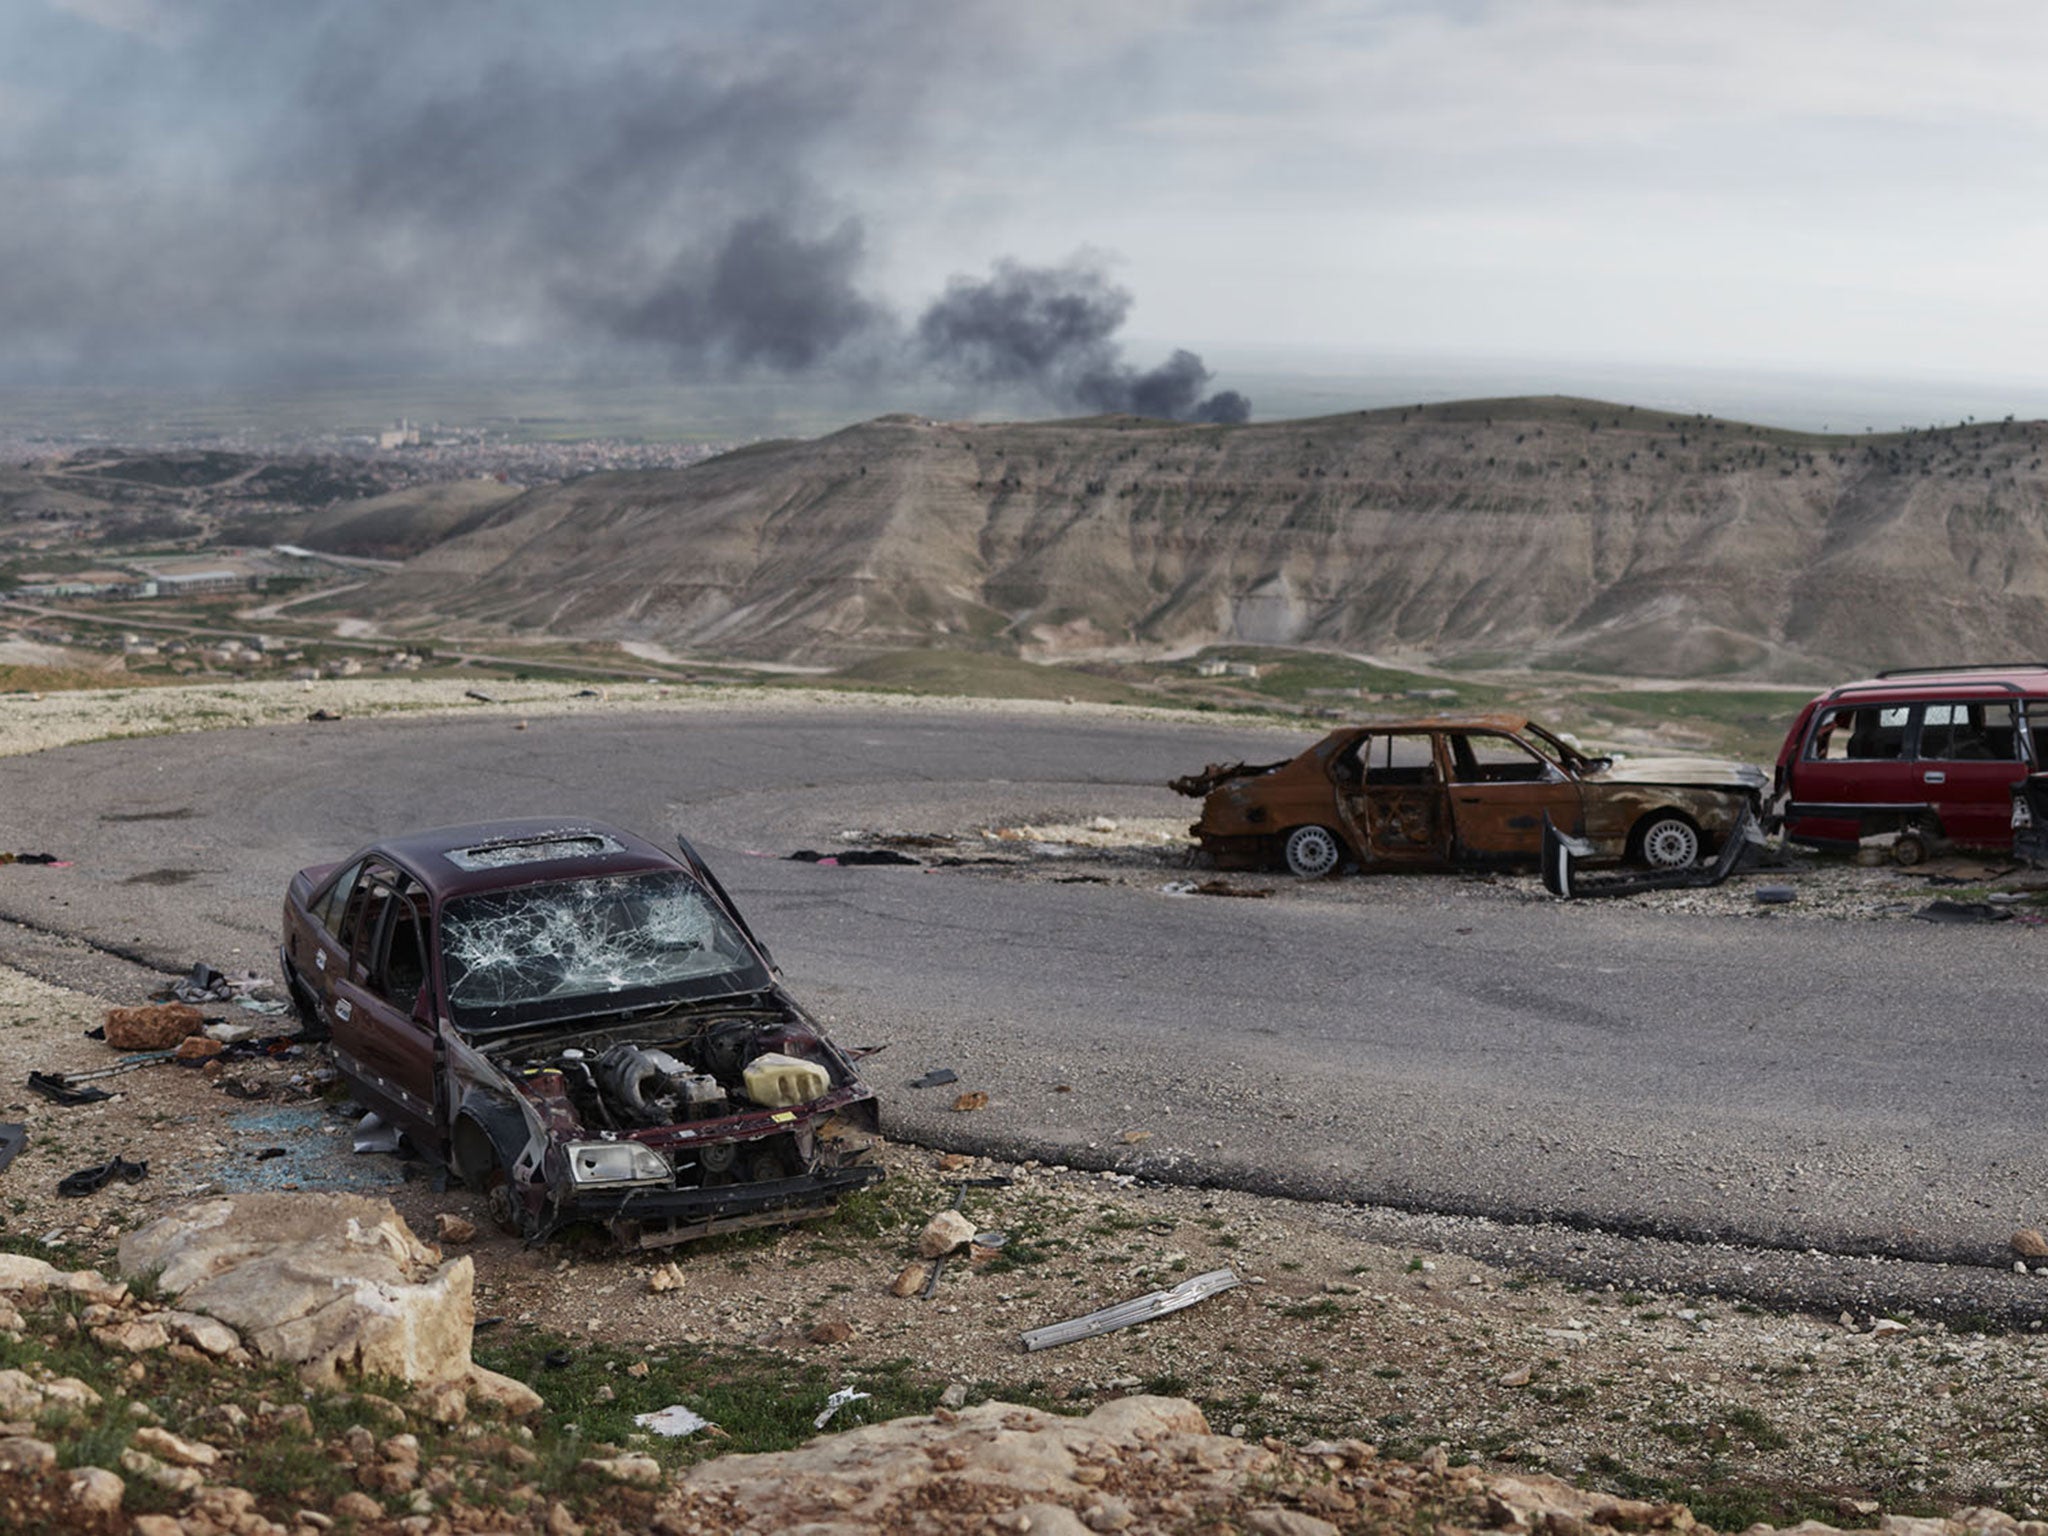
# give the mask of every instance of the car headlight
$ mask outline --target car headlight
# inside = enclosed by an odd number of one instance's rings
[[[628,1140],[569,1143],[566,1149],[571,1179],[578,1188],[667,1183],[672,1177],[670,1166],[658,1153],[640,1142]]]

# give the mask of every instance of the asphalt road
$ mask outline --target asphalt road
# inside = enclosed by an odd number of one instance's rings
[[[1035,819],[1187,814],[1161,781],[1215,759],[1282,755],[1308,736],[1223,730],[1198,723],[886,710],[806,716],[786,710],[655,716],[359,722],[94,744],[0,761],[0,847],[49,849],[76,862],[69,870],[0,867],[0,959],[54,979],[136,989],[144,979],[116,955],[175,971],[196,960],[273,970],[277,908],[288,874],[395,829],[503,815],[592,813],[660,836],[685,829],[717,867],[797,990],[849,1045],[888,1045],[869,1065],[892,1127],[935,1144],[1436,1212],[1778,1247],[1994,1265],[2015,1226],[2048,1224],[2039,1048],[2048,933],[2034,928],[1727,918],[1521,901],[1457,880],[1328,882],[1265,901],[1173,900],[1149,886],[1005,878],[977,869],[822,868],[759,855],[834,845],[849,827],[949,830]],[[993,1100],[971,1115],[908,1080],[941,1065]]]

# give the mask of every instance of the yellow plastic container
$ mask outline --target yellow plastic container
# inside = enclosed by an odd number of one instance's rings
[[[812,1102],[830,1090],[830,1075],[822,1066],[781,1053],[771,1052],[757,1057],[744,1068],[743,1074],[746,1094],[755,1104],[770,1107],[786,1107]]]

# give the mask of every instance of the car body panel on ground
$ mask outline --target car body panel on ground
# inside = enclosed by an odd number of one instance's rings
[[[1634,858],[1660,868],[1686,867],[1729,835],[1767,781],[1760,768],[1704,759],[1660,759],[1638,764],[1588,756],[1523,716],[1476,715],[1361,724],[1337,729],[1290,761],[1260,765],[1216,765],[1172,783],[1179,792],[1204,798],[1202,817],[1190,832],[1219,867],[1287,867],[1303,875],[1327,874],[1347,861],[1364,870],[1536,864],[1541,858],[1545,820],[1592,845],[1596,862]]]
[[[502,1221],[536,1240],[568,1226],[594,1223],[628,1246],[655,1247],[723,1230],[824,1214],[843,1192],[880,1176],[864,1159],[878,1129],[874,1095],[839,1049],[778,983],[767,955],[712,874],[685,842],[680,858],[619,829],[588,821],[514,821],[435,830],[382,841],[341,863],[301,871],[286,893],[281,959],[295,998],[361,1100],[491,1198]]]
[[[1900,856],[1910,862],[1940,842],[2003,848],[2009,844],[2012,795],[2036,763],[2029,718],[2048,710],[2048,665],[2017,664],[1885,672],[1835,688],[1807,703],[1793,723],[1779,752],[1775,783],[1775,806],[1793,839],[1822,846],[1851,846],[1868,837],[1890,835]]]

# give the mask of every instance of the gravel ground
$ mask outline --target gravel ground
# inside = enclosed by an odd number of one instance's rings
[[[479,1202],[460,1189],[437,1191],[425,1165],[349,1151],[351,1122],[316,1053],[231,1065],[220,1078],[161,1064],[100,1081],[118,1095],[104,1104],[65,1109],[18,1090],[30,1068],[88,1072],[120,1058],[83,1034],[110,1002],[0,971],[0,1116],[26,1125],[29,1147],[0,1176],[0,1236],[108,1265],[117,1236],[181,1200],[225,1188],[347,1187],[386,1195],[425,1233],[442,1211],[475,1218],[480,1310],[504,1323],[654,1350],[679,1340],[743,1345],[848,1367],[908,1357],[918,1372],[983,1393],[1085,1405],[1141,1389],[1196,1397],[1220,1430],[1290,1439],[1356,1436],[1403,1455],[1440,1442],[1455,1456],[1500,1467],[1548,1469],[1612,1491],[1688,1500],[1718,1527],[1866,1513],[1859,1499],[1895,1512],[1985,1502],[2029,1518],[2048,1505],[2048,1447],[2037,1429],[2048,1350],[2038,1331],[1972,1333],[1926,1318],[1772,1310],[1673,1281],[1652,1244],[1588,1245],[1581,1279],[1543,1274],[1538,1252],[1573,1236],[1143,1183],[1128,1177],[890,1147],[890,1180],[828,1221],[645,1257],[529,1250],[489,1229]],[[1023,1353],[1019,1333],[1223,1267],[1244,1284],[1169,1319],[1053,1351]],[[1008,1179],[959,1194],[971,1222],[1008,1238],[991,1262],[949,1264],[930,1302],[889,1294],[923,1224],[972,1179]],[[150,1161],[149,1178],[76,1200],[54,1194],[58,1177],[118,1153]],[[683,1283],[657,1293],[648,1281],[673,1256]]]

